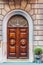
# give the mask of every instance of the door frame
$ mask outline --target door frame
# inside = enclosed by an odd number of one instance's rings
[[[2,45],[2,51],[3,55],[2,56],[2,60],[3,62],[7,62],[7,23],[11,16],[12,17],[14,15],[20,15],[24,16],[27,20],[29,25],[29,59],[25,60],[22,60],[18,59],[17,61],[17,58],[14,62],[16,61],[16,62],[20,61],[19,62],[23,61],[21,62],[25,61],[29,62],[33,62],[34,59],[33,54],[33,21],[30,15],[26,12],[22,10],[18,10],[20,9],[16,10],[12,10],[11,12],[7,13],[7,14],[4,18],[2,26],[2,40],[3,38]],[[30,50],[31,50],[31,51],[30,52]]]

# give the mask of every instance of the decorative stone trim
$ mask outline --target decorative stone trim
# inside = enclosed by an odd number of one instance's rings
[[[34,59],[33,54],[33,22],[30,16],[31,15],[28,15],[25,11],[21,10],[17,9],[19,10],[13,10],[6,15],[3,21],[2,30],[2,32],[3,36],[2,34],[3,42],[2,40],[3,46],[2,47],[3,51],[2,49],[3,53],[2,51],[3,55],[2,56],[3,61],[2,59],[3,62],[7,62],[7,23],[11,16],[12,17],[14,15],[20,15],[24,16],[27,20],[29,24],[29,59],[25,60],[20,60],[21,59],[17,60],[16,58],[17,63],[19,61],[19,62],[24,61],[29,62],[33,62]],[[5,55],[5,53],[6,53],[6,54]]]

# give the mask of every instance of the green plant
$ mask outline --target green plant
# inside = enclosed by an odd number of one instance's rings
[[[42,48],[37,47],[37,48],[34,49],[34,53],[35,55],[39,55],[42,54]]]

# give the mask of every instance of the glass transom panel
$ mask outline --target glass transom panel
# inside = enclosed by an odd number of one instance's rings
[[[24,16],[18,15],[14,15],[16,16],[12,16],[9,20],[8,23],[8,27],[24,27],[22,26],[27,27],[28,26],[28,22],[27,22],[26,18],[22,17]]]

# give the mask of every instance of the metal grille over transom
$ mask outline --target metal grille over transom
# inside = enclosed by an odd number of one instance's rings
[[[12,16],[9,20],[7,26],[7,58],[12,59],[16,59],[14,58],[19,59],[19,58],[22,59],[28,59],[29,57],[29,53],[28,55],[29,51],[28,53],[29,48],[28,44],[29,46],[29,41],[28,43],[29,39],[29,30],[28,21],[27,21],[25,17],[24,19],[24,17],[20,15],[15,15],[17,16]]]

